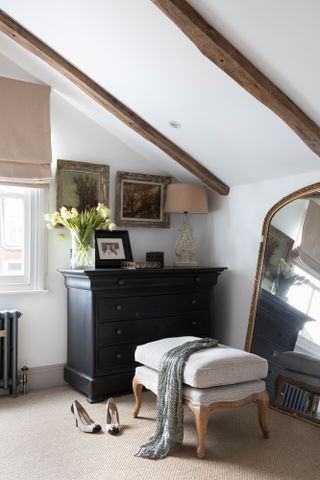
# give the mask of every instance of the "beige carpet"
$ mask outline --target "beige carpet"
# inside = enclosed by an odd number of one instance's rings
[[[131,414],[133,402],[132,395],[115,396],[123,426],[121,435],[114,437],[105,433],[85,434],[75,427],[74,418],[70,411],[70,405],[75,398],[81,401],[93,418],[103,424],[105,420],[104,403],[89,405],[81,394],[68,387],[63,387],[48,390],[34,391],[15,399],[8,397],[0,397],[0,478],[4,480],[80,480],[84,479],[95,480],[159,480],[191,479],[202,480],[254,480],[320,480],[320,428],[305,423],[274,411],[269,411],[270,440],[264,440],[258,427],[254,405],[236,409],[215,411],[211,416],[207,437],[207,458],[201,461],[195,456],[196,436],[192,415],[186,409],[185,422],[185,437],[184,446],[165,459],[156,461],[134,457],[138,447],[152,435],[155,423],[155,397],[149,392],[144,392],[144,401],[139,419],[132,419]]]

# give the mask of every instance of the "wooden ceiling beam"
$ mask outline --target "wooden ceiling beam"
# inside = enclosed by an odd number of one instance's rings
[[[205,167],[158,131],[99,85],[26,29],[2,11],[0,9],[0,31],[7,35],[16,42],[46,62],[66,77],[93,99],[121,121],[140,135],[155,145],[190,172],[201,180],[204,184],[223,195],[229,194],[229,187]]]
[[[174,22],[199,49],[202,53],[245,89],[282,119],[303,141],[313,152],[320,156],[320,127],[309,117],[286,95],[260,71],[225,38],[216,30],[207,23],[205,19],[184,0],[151,0],[154,4]]]

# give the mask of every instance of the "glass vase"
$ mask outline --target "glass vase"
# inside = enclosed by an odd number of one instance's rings
[[[283,282],[282,283],[280,282],[277,287],[276,294],[278,296],[284,300],[287,301],[288,299],[287,297],[289,288],[288,287],[287,283]]]
[[[271,293],[272,293],[286,301],[288,300],[287,296],[291,285],[290,280],[289,280],[285,278],[280,275],[278,275],[274,282],[273,287],[272,285]]]
[[[71,256],[70,263],[72,269],[78,269],[82,268],[91,267],[95,265],[95,260],[94,237],[94,231],[85,237],[81,237],[80,233],[75,231],[71,231]]]

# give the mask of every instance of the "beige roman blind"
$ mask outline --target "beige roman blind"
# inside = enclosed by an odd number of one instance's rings
[[[310,273],[320,279],[320,206],[314,201],[309,201],[306,215],[302,230],[301,243],[297,250],[298,252],[298,264]]]
[[[0,183],[33,187],[47,187],[51,178],[51,139],[50,116],[50,88],[46,86],[0,77]]]

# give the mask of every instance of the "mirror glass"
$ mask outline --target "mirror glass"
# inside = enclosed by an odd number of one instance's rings
[[[269,224],[263,251],[260,282],[256,285],[258,289],[257,301],[254,316],[251,320],[251,335],[250,350],[268,360],[269,370],[266,382],[271,404],[281,409],[320,423],[320,193],[312,191],[290,201],[275,212]]]

